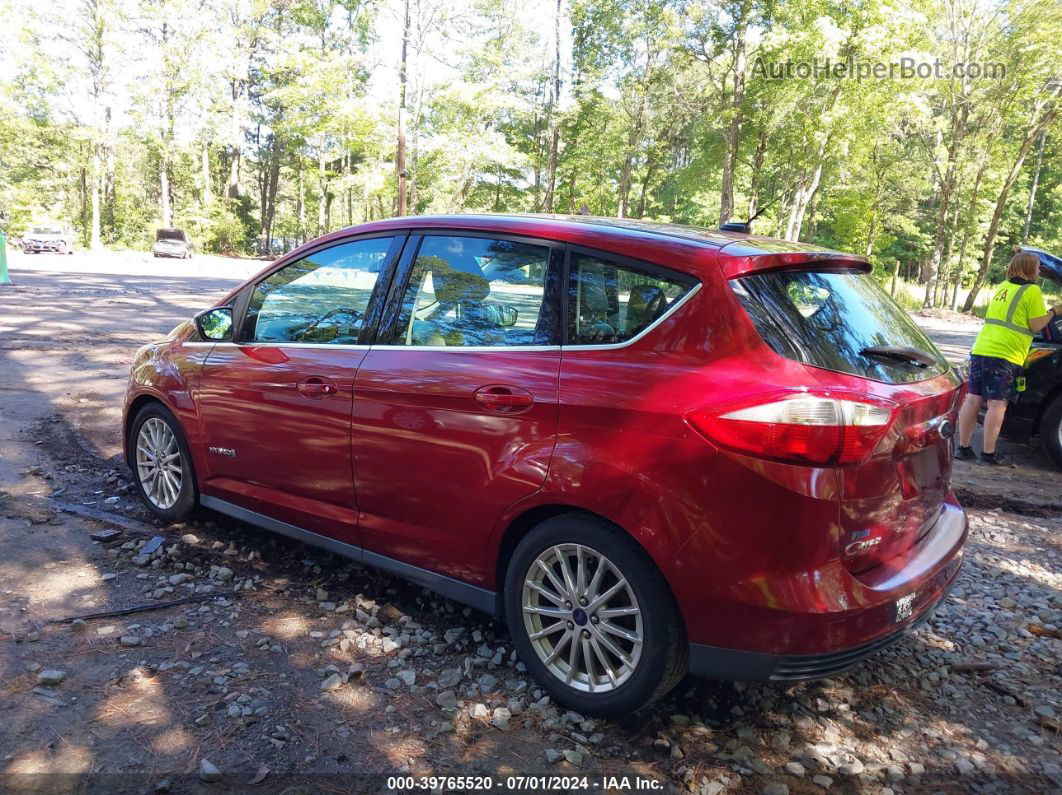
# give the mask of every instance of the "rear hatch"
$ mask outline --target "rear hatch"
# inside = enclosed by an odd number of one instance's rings
[[[807,366],[808,387],[827,394],[847,395],[893,412],[880,437],[860,459],[838,465],[841,525],[838,550],[843,563],[855,574],[896,557],[916,543],[933,526],[950,491],[952,464],[951,442],[963,382],[936,347],[872,277],[865,265],[813,261],[769,270],[752,270],[729,280],[734,291],[762,339],[777,354]]]
[[[1040,249],[1029,247],[1023,247],[1021,251],[1031,253],[1037,256],[1040,262],[1040,276],[1056,283],[1062,285],[1062,258]]]
[[[183,247],[186,242],[186,236],[184,231],[180,229],[169,229],[161,228],[156,230],[156,244],[161,244],[169,246]]]

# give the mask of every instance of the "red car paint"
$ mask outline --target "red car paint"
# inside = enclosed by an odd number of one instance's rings
[[[559,345],[543,350],[424,350],[385,345],[316,347],[195,342],[195,325],[186,322],[162,342],[141,349],[133,366],[124,422],[146,400],[160,400],[175,413],[188,439],[201,494],[493,594],[502,588],[507,556],[522,531],[552,513],[576,507],[606,517],[634,537],[660,569],[676,597],[691,645],[694,672],[744,675],[712,654],[726,650],[772,655],[823,655],[870,646],[925,618],[958,576],[967,521],[950,488],[951,454],[949,440],[962,382],[951,370],[923,380],[892,384],[796,362],[770,349],[735,295],[730,280],[752,274],[799,269],[869,271],[865,259],[799,244],[720,232],[595,219],[542,217],[448,216],[393,219],[338,231],[287,254],[218,304],[238,303],[241,291],[312,250],[367,234],[416,235],[419,230],[468,230],[576,246],[654,264],[690,275],[699,283],[692,296],[647,333],[627,344],[597,347]],[[691,412],[747,401],[767,392],[810,390],[823,394],[844,393],[896,406],[891,423],[864,461],[844,466],[812,466],[738,453],[719,447],[692,425]],[[207,452],[210,447],[239,449],[236,459]]]

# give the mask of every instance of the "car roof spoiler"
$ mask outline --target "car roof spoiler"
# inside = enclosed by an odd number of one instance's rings
[[[1062,286],[1062,258],[1049,253],[1042,250],[1031,247],[1022,247],[1022,252],[1035,254],[1039,258],[1040,264],[1040,276]]]

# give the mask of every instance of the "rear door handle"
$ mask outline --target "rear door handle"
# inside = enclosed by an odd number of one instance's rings
[[[527,411],[533,406],[534,400],[531,393],[518,387],[505,385],[489,385],[480,388],[474,394],[474,400],[481,407],[489,411],[500,414],[519,414]]]
[[[314,376],[303,379],[297,385],[297,391],[303,395],[315,399],[319,399],[338,393],[339,389],[337,384],[329,379]]]

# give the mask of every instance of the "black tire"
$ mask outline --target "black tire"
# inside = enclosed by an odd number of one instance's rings
[[[507,568],[504,590],[505,616],[516,651],[530,673],[555,701],[584,715],[605,718],[624,716],[662,697],[679,683],[687,671],[688,647],[683,624],[673,597],[662,575],[642,548],[622,530],[603,518],[581,513],[567,513],[548,519],[531,530],[518,544]],[[573,687],[563,681],[546,666],[535,650],[524,622],[523,598],[524,584],[532,565],[545,551],[558,544],[579,544],[605,555],[622,574],[632,589],[642,613],[643,641],[641,656],[629,677],[607,692],[593,693]],[[584,611],[580,619],[585,624],[587,617]]]
[[[1062,468],[1062,395],[1058,395],[1047,408],[1041,420],[1039,432],[1042,447],[1057,467]]]
[[[129,433],[127,441],[130,459],[129,464],[137,491],[142,501],[149,511],[160,519],[169,523],[186,521],[194,516],[198,509],[198,491],[189,446],[179,423],[170,410],[160,403],[152,402],[142,407],[137,413],[129,427]],[[173,505],[162,509],[150,499],[140,476],[136,462],[138,436],[144,424],[153,417],[165,423],[174,435],[181,457],[181,483],[177,498]]]

